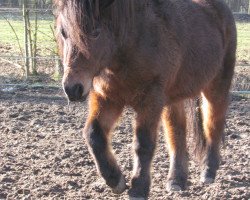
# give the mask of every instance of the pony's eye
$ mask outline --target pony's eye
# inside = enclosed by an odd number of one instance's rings
[[[64,29],[62,27],[61,30],[60,30],[63,37],[65,40],[67,37],[67,35]]]

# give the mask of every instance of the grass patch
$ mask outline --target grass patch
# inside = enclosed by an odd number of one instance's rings
[[[10,23],[13,27],[18,37],[21,44],[22,48],[24,47],[24,25],[22,19],[22,18],[19,14],[18,16],[6,15],[5,16],[1,15],[0,18],[0,25],[1,29],[0,40],[0,45],[4,47],[4,46],[8,46],[9,49],[10,47],[10,52],[6,52],[11,54],[12,55],[19,54],[20,52],[16,38],[14,33],[8,23],[7,23],[5,18],[7,18]],[[53,16],[47,17],[49,16],[43,17],[45,16],[39,16],[38,26],[37,43],[38,48],[39,46],[38,53],[41,56],[46,56],[53,55],[53,53],[56,47],[54,40],[53,31],[52,33],[51,27],[55,27],[54,26]],[[31,20],[31,27],[34,27],[34,20]]]

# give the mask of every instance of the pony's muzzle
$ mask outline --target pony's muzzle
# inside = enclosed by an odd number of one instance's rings
[[[84,88],[82,84],[75,84],[75,85],[68,87],[70,86],[65,86],[64,88],[65,92],[68,97],[69,100],[72,101],[78,101],[82,100],[84,91]]]

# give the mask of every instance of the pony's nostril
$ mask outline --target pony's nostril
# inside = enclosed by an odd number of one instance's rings
[[[83,94],[83,86],[80,84],[76,84],[73,88],[74,93],[76,98],[81,98]]]
[[[82,97],[84,91],[84,87],[80,84],[77,84],[71,87],[66,86],[64,89],[65,89],[65,93],[66,93],[69,99],[69,100],[74,101],[80,100]]]

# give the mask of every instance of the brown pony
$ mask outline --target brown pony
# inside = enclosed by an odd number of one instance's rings
[[[219,164],[219,149],[223,134],[226,112],[228,105],[228,96],[235,63],[236,39],[236,30],[233,16],[228,8],[222,0],[55,0],[57,11],[56,18],[57,36],[64,67],[63,87],[70,101],[85,100],[89,94],[89,115],[84,130],[84,135],[90,152],[94,159],[100,174],[115,193],[122,193],[126,188],[126,182],[111,150],[111,130],[126,105],[132,107],[136,113],[136,123],[134,145],[134,168],[129,195],[131,199],[147,199],[151,182],[150,173],[151,163],[156,145],[159,121],[162,120],[165,127],[170,156],[170,166],[167,185],[168,190],[177,190],[184,189],[187,181],[188,165],[186,142],[186,118],[183,104],[185,99],[192,98],[202,95],[202,126],[203,150],[199,152],[201,156],[201,182],[210,183],[214,181]]]

